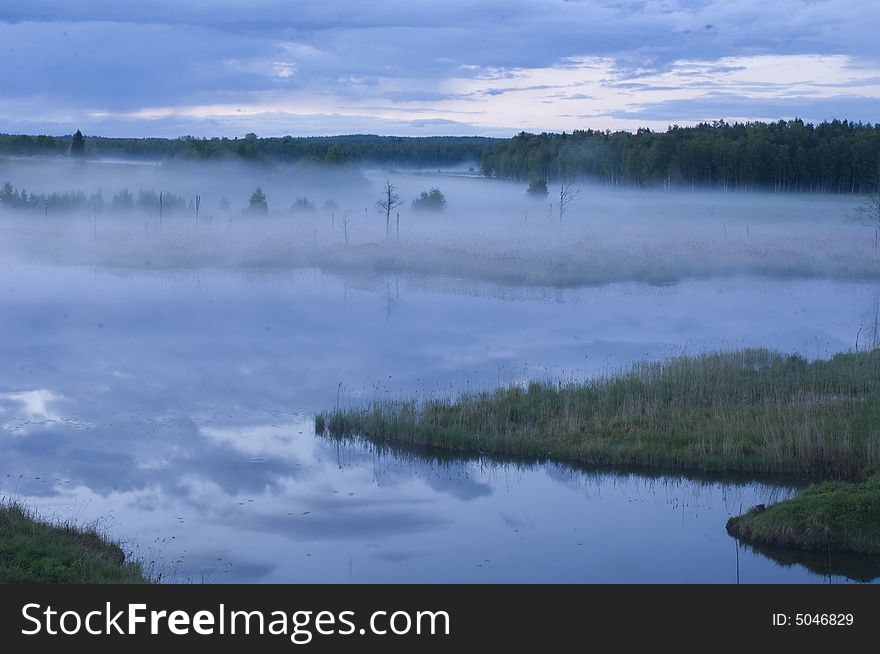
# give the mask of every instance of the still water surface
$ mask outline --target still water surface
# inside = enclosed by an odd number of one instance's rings
[[[628,284],[561,290],[493,286],[395,276],[347,279],[322,273],[255,271],[144,272],[18,263],[0,268],[0,495],[18,497],[46,515],[98,523],[169,580],[251,582],[836,582],[880,576],[876,561],[805,557],[739,546],[724,532],[725,519],[757,503],[776,501],[794,492],[796,483],[573,469],[559,464],[451,458],[315,437],[311,417],[318,410],[380,398],[451,394],[536,378],[578,379],[614,371],[635,361],[709,349],[765,346],[815,357],[850,349],[871,319],[877,289],[864,283],[741,278],[684,282],[670,286]]]

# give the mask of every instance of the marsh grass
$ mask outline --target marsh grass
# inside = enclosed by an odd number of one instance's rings
[[[787,356],[762,349],[674,358],[667,361],[636,364],[627,372],[582,383],[538,382],[463,395],[455,399],[434,398],[423,401],[378,402],[362,407],[316,415],[316,432],[341,437],[356,435],[447,450],[566,460],[591,465],[613,465],[737,472],[806,475],[827,478],[858,478],[880,470],[880,350],[836,355],[832,360],[809,362],[798,356]]]
[[[828,482],[812,486],[800,492],[796,497],[765,507],[759,505],[741,516],[731,518],[726,525],[730,534],[747,542],[763,543],[806,550],[845,552],[880,555],[880,473],[863,482]]]
[[[104,583],[148,583],[143,571],[137,563],[125,561],[125,554],[118,544],[111,542],[94,528],[82,528],[69,523],[53,524],[40,519],[19,504],[13,502],[0,505],[0,583],[46,584],[65,583],[99,584]]]

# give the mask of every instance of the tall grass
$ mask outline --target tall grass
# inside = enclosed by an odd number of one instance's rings
[[[795,497],[768,507],[760,505],[741,516],[731,518],[727,524],[727,532],[748,542],[766,543],[809,550],[841,551],[862,554],[880,555],[880,475],[876,475],[863,482],[855,483],[836,481],[815,485],[801,492]]]
[[[675,358],[660,362],[635,364],[628,372],[578,384],[537,382],[449,399],[429,399],[425,401],[378,402],[359,408],[322,413],[316,417],[316,432],[335,436],[357,435],[451,450],[561,459],[596,465],[623,465],[739,472],[795,474],[842,478],[860,477],[880,469],[880,350],[837,355],[832,360],[812,362],[762,349]]]
[[[102,583],[146,583],[148,580],[139,564],[126,561],[123,550],[93,528],[83,528],[69,524],[54,524],[42,520],[17,503],[2,503],[0,507],[0,583],[50,584],[61,583],[97,584]]]

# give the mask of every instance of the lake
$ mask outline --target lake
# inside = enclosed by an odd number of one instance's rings
[[[853,348],[868,330],[877,297],[876,284],[856,281],[730,277],[654,285],[631,282],[563,289],[496,284],[403,274],[334,274],[318,270],[226,269],[169,270],[123,269],[9,260],[0,265],[0,495],[18,498],[48,516],[99,525],[170,582],[806,582],[871,580],[880,575],[876,561],[799,555],[740,546],[724,531],[727,517],[795,493],[799,480],[755,479],[578,469],[555,463],[448,457],[355,441],[341,442],[314,435],[313,415],[323,409],[386,398],[443,396],[538,378],[575,380],[615,372],[633,362],[685,353],[763,345],[815,359]]]

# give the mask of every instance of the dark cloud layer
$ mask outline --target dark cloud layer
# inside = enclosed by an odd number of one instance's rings
[[[625,128],[692,122],[709,118],[767,118],[767,111],[819,120],[831,114],[867,121],[877,120],[871,105],[880,98],[879,67],[872,27],[879,16],[875,3],[791,0],[776,3],[667,0],[662,2],[564,1],[559,0],[417,3],[389,0],[367,3],[342,2],[292,3],[279,0],[225,0],[211,3],[145,2],[35,0],[5,2],[0,10],[0,73],[5,82],[0,104],[0,131],[67,133],[80,126],[92,133],[145,135],[214,134],[319,134],[360,131],[399,133],[507,134],[520,129]],[[812,66],[839,82],[811,88],[796,73]],[[771,79],[752,79],[768,56],[777,60],[778,74]],[[747,74],[726,81],[721,89],[705,69],[720,76],[742,68]]]

